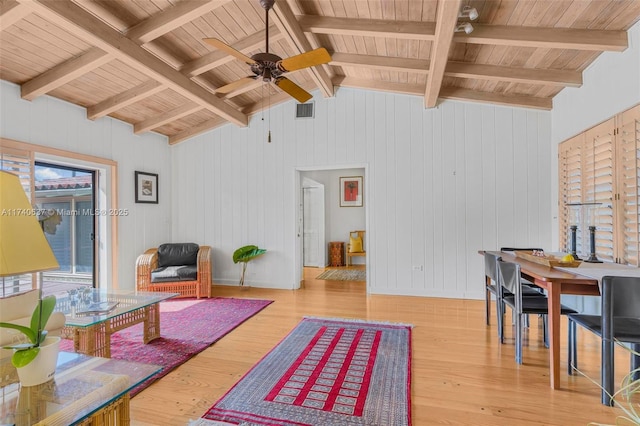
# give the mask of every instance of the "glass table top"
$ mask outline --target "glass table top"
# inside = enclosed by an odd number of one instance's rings
[[[67,291],[67,295],[58,295],[55,310],[65,314],[67,326],[80,327],[87,327],[107,320],[114,317],[175,297],[179,293],[143,292],[105,292],[97,289],[85,288]]]
[[[70,425],[88,417],[122,396],[136,386],[152,376],[162,369],[160,366],[107,358],[92,357],[76,353],[60,352],[55,376],[52,380],[37,386],[23,387],[19,386],[17,373],[9,358],[0,359],[0,425],[31,425],[46,419],[46,424],[57,425]]]

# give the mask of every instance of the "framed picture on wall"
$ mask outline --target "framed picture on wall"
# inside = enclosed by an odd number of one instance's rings
[[[351,177],[340,177],[340,207],[363,207],[363,176],[353,176]]]
[[[136,171],[135,172],[135,203],[149,203],[158,204],[158,174]]]

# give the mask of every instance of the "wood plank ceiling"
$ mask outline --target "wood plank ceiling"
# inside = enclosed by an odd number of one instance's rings
[[[436,106],[439,99],[452,99],[550,110],[553,97],[566,87],[580,87],[583,70],[603,51],[621,52],[628,47],[627,30],[640,19],[640,0],[277,0],[270,14],[269,51],[285,58],[322,46],[332,54],[332,63],[286,74],[294,82],[317,96],[332,97],[339,86],[423,96],[426,109]],[[86,107],[89,120],[108,115],[132,124],[136,133],[152,131],[168,136],[171,145],[230,122],[237,126],[246,126],[250,115],[291,98],[276,87],[260,81],[224,95],[216,93],[216,89],[250,74],[248,65],[202,41],[206,38],[218,38],[249,56],[265,51],[265,12],[257,0],[0,0],[0,78],[20,85],[23,99],[31,100],[46,94]],[[458,15],[463,6],[475,7],[480,17],[473,21]],[[471,22],[473,32],[455,31],[458,24]]]

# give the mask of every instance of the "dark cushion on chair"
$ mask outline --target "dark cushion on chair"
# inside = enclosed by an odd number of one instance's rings
[[[192,243],[167,243],[159,246],[157,251],[158,257],[158,267],[160,268],[169,266],[173,266],[196,265],[199,248],[198,244]]]
[[[151,282],[154,283],[197,280],[197,267],[192,265],[186,266],[171,266],[154,269],[151,274]]]
[[[636,318],[616,317],[614,320],[614,337],[623,342],[636,343],[640,343],[640,336],[638,332],[640,329],[640,319]],[[578,314],[568,316],[571,320],[576,322],[602,338],[602,333],[601,316],[597,315]]]

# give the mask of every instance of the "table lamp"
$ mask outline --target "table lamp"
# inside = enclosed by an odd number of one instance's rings
[[[3,294],[4,292],[4,277],[57,269],[59,265],[38,221],[34,211],[17,175],[0,170],[0,277],[3,277]]]

